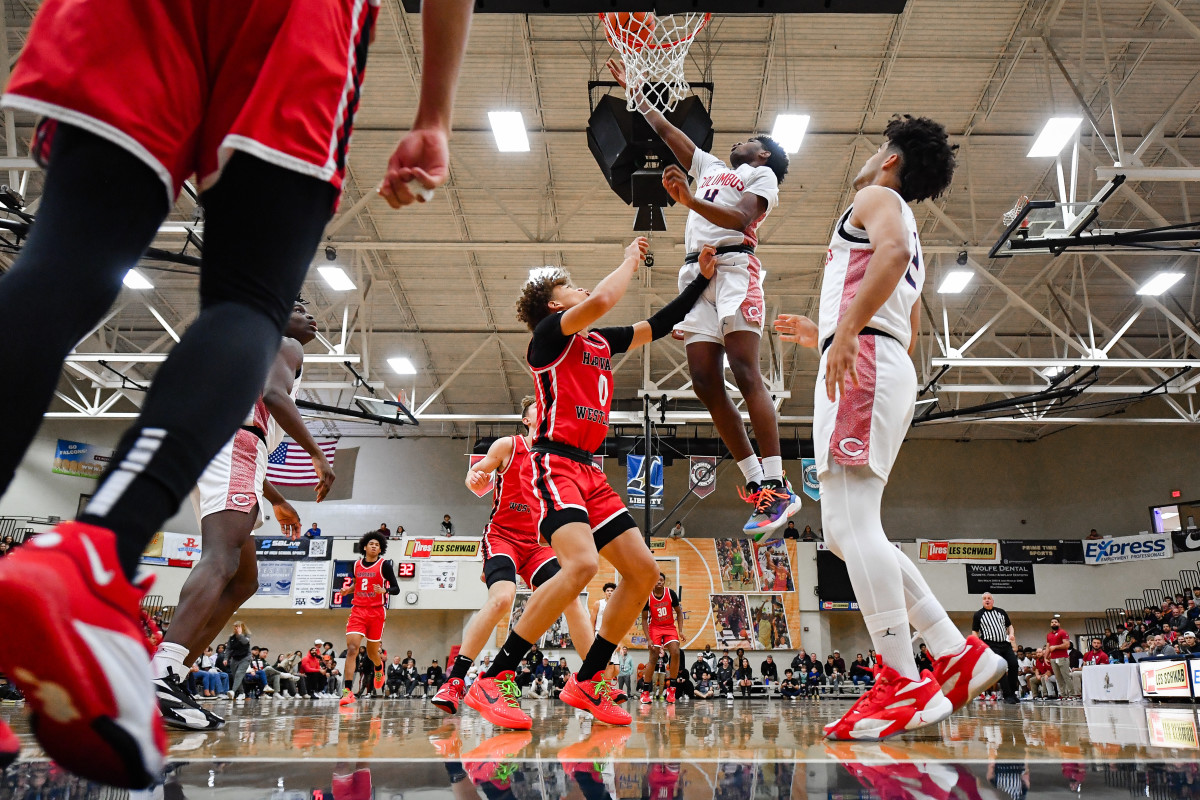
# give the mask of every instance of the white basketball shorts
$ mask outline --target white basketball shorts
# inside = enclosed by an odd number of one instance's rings
[[[831,459],[844,466],[867,466],[886,482],[911,423],[915,407],[917,380],[913,362],[903,346],[895,339],[881,335],[864,335],[859,337],[859,354],[856,367],[860,384],[857,388],[848,380],[843,396],[831,404],[826,395],[826,353],[822,353],[815,388],[813,434],[818,479],[830,469]]]
[[[267,462],[267,448],[262,439],[247,430],[239,429],[207,466],[191,496],[198,521],[211,514],[227,510],[234,510],[257,515],[253,528],[259,528],[264,522],[264,502],[262,491]]]
[[[703,294],[676,329],[683,332],[685,344],[700,341],[723,344],[725,335],[735,331],[747,331],[761,336],[765,307],[762,285],[762,265],[754,254],[735,252],[718,256],[716,273]],[[679,272],[678,284],[680,292],[699,275],[699,263],[684,263]]]

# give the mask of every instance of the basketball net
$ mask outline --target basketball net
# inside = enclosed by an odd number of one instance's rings
[[[671,111],[689,93],[689,85],[685,77],[684,62],[690,46],[695,37],[707,24],[712,16],[708,13],[692,13],[658,16],[648,13],[600,13],[609,41],[621,56],[625,69],[627,88],[627,108],[631,111],[637,110],[638,100],[642,98],[661,111]]]

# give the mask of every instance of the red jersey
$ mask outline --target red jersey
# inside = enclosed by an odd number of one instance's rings
[[[632,336],[632,328],[606,328],[566,336],[561,332],[561,313],[551,316],[538,325],[529,349],[529,364],[534,373],[539,424],[535,433],[535,444],[547,441],[569,446],[591,454],[599,450],[607,435],[613,390],[612,357],[628,349]],[[549,352],[554,358],[539,359]]]
[[[494,500],[488,527],[494,526],[517,532],[530,532],[536,538],[536,521],[532,515],[531,496],[533,481],[529,447],[523,436],[512,436],[512,456],[503,470],[497,471],[493,493]]]
[[[386,590],[386,582],[382,573],[383,557],[368,565],[360,558],[354,565],[353,580],[353,587],[355,591],[352,598],[352,605],[356,607],[383,607]]]
[[[655,596],[652,590],[646,605],[649,610],[649,626],[659,628],[675,628],[675,620],[674,609],[678,602],[678,598],[673,590],[667,589],[661,598]]]

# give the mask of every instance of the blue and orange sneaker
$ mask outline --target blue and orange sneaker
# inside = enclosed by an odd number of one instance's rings
[[[768,539],[785,524],[790,517],[801,509],[801,498],[793,492],[789,482],[785,479],[782,483],[775,481],[765,481],[761,484],[748,484],[745,490],[739,490],[739,494],[743,500],[754,505],[754,511],[743,528],[744,533],[751,535],[756,543],[760,543]]]

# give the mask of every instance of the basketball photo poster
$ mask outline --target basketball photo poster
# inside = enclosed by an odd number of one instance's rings
[[[559,649],[569,649],[575,647],[569,631],[566,615],[562,614],[543,635],[540,646],[544,648]],[[588,591],[580,593],[578,601],[586,612],[588,607],[587,603]]]
[[[747,538],[731,539],[715,539],[722,590],[728,592],[758,591],[759,587],[757,579],[752,542]]]
[[[755,545],[756,564],[760,585],[763,591],[782,592],[790,592],[795,590],[793,575],[786,543],[784,540],[778,539],[765,544]]]
[[[719,647],[755,649],[747,600],[745,594],[712,594],[710,599],[715,637]]]
[[[767,595],[752,595],[748,597],[751,619],[754,627],[755,649],[775,650],[780,649],[792,649],[792,645],[782,596],[777,593]]]

